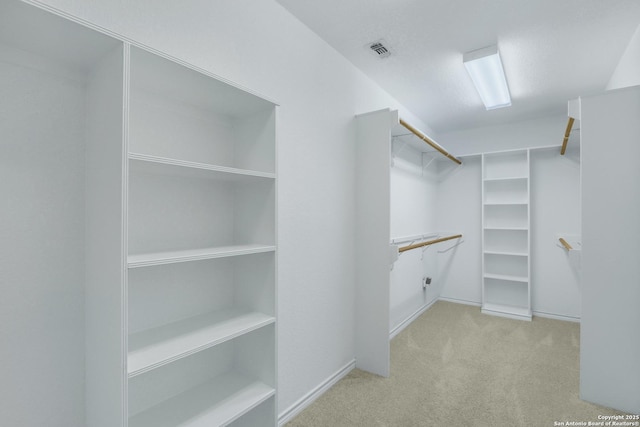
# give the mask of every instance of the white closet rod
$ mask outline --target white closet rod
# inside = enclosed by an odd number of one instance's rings
[[[463,163],[458,159],[452,155],[441,146],[405,121],[400,118],[399,123],[419,138],[442,154],[446,157],[459,165]]]

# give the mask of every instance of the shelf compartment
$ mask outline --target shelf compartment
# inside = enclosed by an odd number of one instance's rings
[[[130,168],[147,173],[165,175],[183,176],[188,177],[220,180],[237,181],[249,181],[262,178],[275,179],[275,174],[266,172],[241,169],[215,165],[182,160],[148,155],[137,153],[129,153]]]
[[[519,179],[517,180],[508,180],[486,181],[484,183],[484,204],[528,204],[528,179]]]
[[[169,400],[129,419],[129,427],[173,427],[178,425],[182,427],[213,426],[225,425],[237,419],[271,397],[275,395],[275,390],[263,383],[242,376],[238,374],[225,374],[212,381],[174,397]]]
[[[123,409],[122,334],[122,274],[123,214],[122,155],[125,49],[121,41],[24,1],[4,0],[0,2],[0,142],[0,193],[3,199],[0,227],[1,249],[2,316],[6,324],[11,318],[14,326],[3,328],[2,360],[7,368],[2,371],[3,400],[0,418],[2,426],[45,426],[120,425]]]
[[[128,260],[128,268],[148,267],[158,265],[205,260],[226,257],[233,257],[275,251],[276,247],[272,245],[247,244],[249,245],[239,245],[215,247],[174,251],[169,251],[129,255]]]
[[[483,308],[488,307],[493,307],[492,311],[498,311],[497,307],[502,307],[507,313],[518,313],[522,314],[528,312],[530,317],[530,306],[529,287],[528,282],[516,280],[507,276],[497,278],[485,276],[483,279],[484,283]]]
[[[130,147],[132,151],[155,156],[201,162],[234,168],[275,173],[275,104],[210,77],[205,73],[132,46],[131,51]]]
[[[128,368],[128,373],[130,377],[138,375],[176,360],[206,349],[275,322],[275,317],[261,313],[245,311],[238,309],[228,309],[217,312],[196,316],[177,322],[149,330],[136,333],[129,337]]]
[[[225,425],[252,415],[255,410],[256,415],[275,412],[275,326],[270,325],[190,356],[129,379],[129,426],[134,427],[214,426]],[[273,425],[275,417],[255,425]]]
[[[217,258],[203,261],[159,265],[148,268],[137,268],[128,270],[128,325],[127,330],[130,335],[168,325],[197,315],[216,312],[229,309],[239,309],[262,313],[269,316],[275,316],[275,252],[267,252],[236,257]]]
[[[528,214],[528,208],[527,204],[487,205],[485,203],[484,210],[484,227],[494,229],[527,229],[529,225]]]
[[[277,418],[275,412],[275,397],[271,397],[255,408],[241,416],[233,422],[227,425],[227,427],[271,427]]]
[[[490,314],[499,316],[504,317],[517,319],[524,320],[531,320],[532,316],[531,310],[526,307],[522,307],[504,304],[486,303],[481,307],[481,312],[485,314]]]
[[[528,277],[525,276],[521,276],[504,274],[485,273],[484,278],[504,281],[517,282],[527,283],[529,282]]]
[[[495,229],[484,229],[484,247],[486,252],[529,253],[528,237],[528,230],[511,230]]]
[[[251,177],[222,173],[226,177],[240,178],[231,180],[203,179],[193,177],[146,173],[135,168],[129,171],[129,255],[190,250],[196,248],[229,247],[259,244],[265,246],[275,245],[275,202],[276,184],[274,179]]]
[[[501,254],[484,253],[484,265],[485,277],[492,275],[497,278],[503,276],[514,278],[509,280],[528,281],[529,272],[528,257],[522,256],[516,256]]]
[[[487,154],[483,154],[484,166],[484,173],[483,180],[510,179],[516,177],[527,177],[529,172],[528,161],[528,155],[527,151],[515,151],[513,152],[507,152]]]

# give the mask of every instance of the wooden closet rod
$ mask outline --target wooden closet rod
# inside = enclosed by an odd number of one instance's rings
[[[462,237],[462,234],[457,234],[459,235],[450,236],[427,241],[420,243],[405,246],[398,249],[399,253],[410,250],[422,247],[441,242],[458,238]]]
[[[458,159],[445,150],[445,149],[409,124],[400,118],[399,123],[407,129],[436,150],[449,159],[460,165],[462,162]]]
[[[567,251],[569,251],[573,249],[571,245],[563,238],[559,238],[560,243],[562,244]]]
[[[569,117],[564,137],[560,154],[563,155],[565,154],[569,138],[574,121],[574,117]]]

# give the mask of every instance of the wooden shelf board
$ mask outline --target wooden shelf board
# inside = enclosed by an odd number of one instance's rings
[[[130,418],[129,427],[172,427],[176,426],[187,427],[197,427],[227,425],[240,417],[268,399],[275,395],[275,389],[261,382],[235,373],[228,373],[218,377],[211,381],[176,396]]]
[[[216,345],[275,322],[275,318],[266,314],[235,309],[229,309],[193,317],[156,328],[132,334],[129,338],[129,349],[127,362],[129,377],[135,376]]]
[[[254,181],[260,179],[275,179],[275,173],[260,171],[248,170],[235,168],[161,157],[136,153],[129,153],[129,159],[133,170],[166,175],[174,175],[199,178],[234,181]]]
[[[276,250],[276,246],[270,245],[249,244],[247,245],[236,245],[173,251],[129,255],[128,260],[128,268],[134,268],[168,264],[182,262],[196,261],[217,258],[245,255],[266,252],[272,252]]]
[[[485,302],[482,306],[481,311],[486,314],[491,314],[500,316],[505,317],[526,320],[531,320],[532,314],[530,308],[525,307],[501,304],[489,303]]]
[[[518,282],[527,283],[530,281],[527,277],[511,275],[493,274],[489,273],[485,273],[483,278],[491,279],[507,281],[511,281]]]

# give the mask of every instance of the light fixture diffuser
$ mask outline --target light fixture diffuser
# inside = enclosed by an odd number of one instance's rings
[[[510,106],[511,100],[507,83],[497,46],[491,46],[484,48],[469,52],[464,54],[463,59],[464,64],[487,110],[495,109]]]

